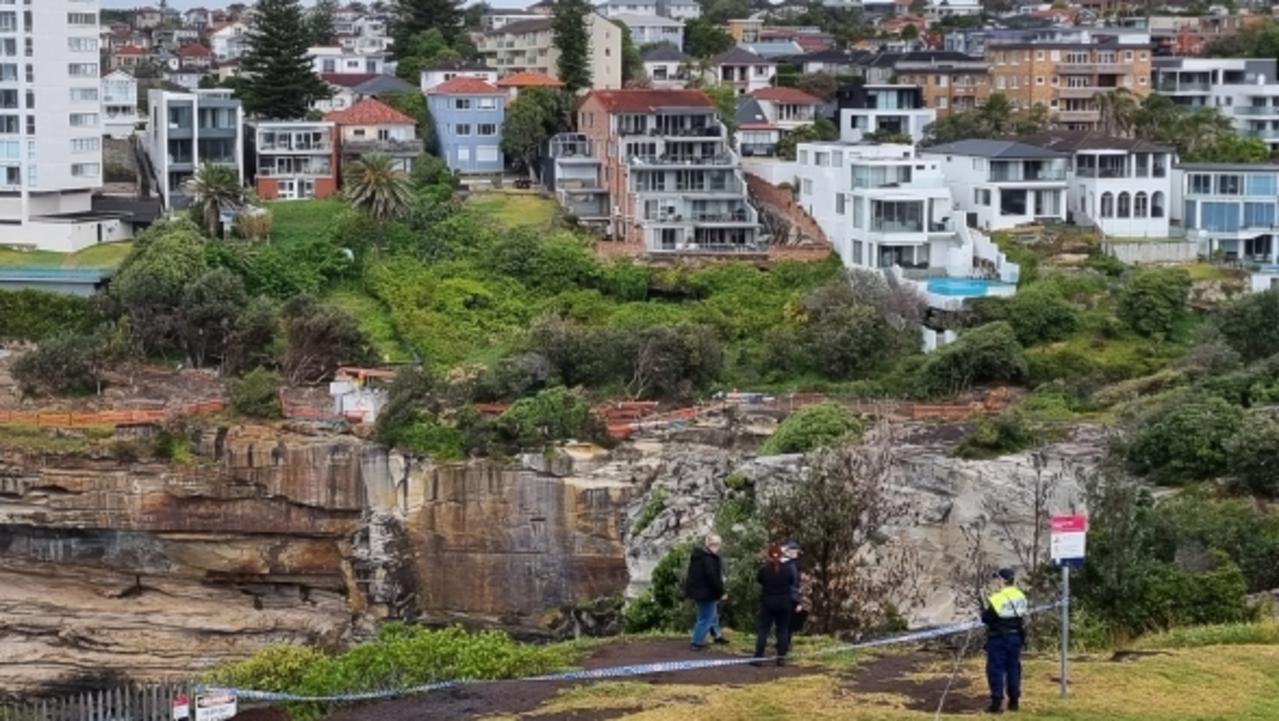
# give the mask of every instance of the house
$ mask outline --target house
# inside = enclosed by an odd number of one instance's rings
[[[1241,134],[1262,139],[1274,150],[1279,147],[1279,62],[1272,58],[1158,58],[1153,61],[1153,84],[1156,91],[1171,98],[1174,103],[1184,108],[1214,107],[1231,120]]]
[[[514,101],[523,89],[539,87],[550,88],[562,88],[564,84],[555,78],[532,71],[526,71],[507,76],[495,83],[496,87],[508,91],[510,101]]]
[[[749,95],[758,102],[760,107],[769,120],[785,133],[813,123],[817,118],[817,109],[823,103],[820,99],[795,88],[783,87],[766,87],[753,92]]]
[[[952,113],[971,110],[984,105],[990,94],[990,71],[984,60],[949,51],[924,51],[905,53],[897,57],[894,67],[899,84],[914,84],[921,89],[923,106],[934,109],[938,118],[942,118]]]
[[[609,16],[612,20],[623,23],[629,30],[633,44],[638,47],[660,43],[669,43],[677,47],[683,47],[684,41],[684,26],[682,21],[672,19],[650,14],[641,14],[622,13]]]
[[[1170,206],[1173,185],[1172,170],[1175,149],[1140,139],[1113,138],[1094,131],[1051,131],[1035,135],[1018,138],[1020,142],[1069,154],[1067,177],[1067,218],[1075,224],[1096,227],[1106,236],[1169,238]]]
[[[209,35],[210,48],[219,62],[239,59],[248,50],[248,39],[246,35],[247,30],[245,24],[241,22],[233,22],[217,29]]]
[[[776,71],[776,62],[768,60],[740,47],[734,47],[712,58],[704,77],[706,82],[713,84],[726,84],[734,87],[738,95],[744,95],[772,84]]]
[[[780,41],[789,41],[800,47],[799,54],[815,53],[835,49],[835,39],[832,34],[821,31],[818,27],[804,26],[775,26],[761,28],[759,32],[759,42]]]
[[[438,85],[446,81],[459,76],[475,77],[491,84],[496,83],[498,76],[498,71],[483,64],[457,59],[451,60],[423,69],[420,76],[420,91],[426,93]]]
[[[736,150],[742,158],[753,157],[772,157],[776,155],[783,131],[769,117],[762,107],[760,101],[749,95],[738,98],[734,119],[737,130],[735,134]]]
[[[206,77],[206,73],[198,70],[190,70],[181,69],[177,70],[166,70],[161,74],[167,84],[190,91],[198,89],[203,78]]]
[[[495,8],[488,11],[481,19],[481,32],[489,33],[502,28],[511,23],[538,17],[533,11],[520,9],[501,9]]]
[[[210,13],[207,8],[199,7],[187,10],[183,15],[183,26],[194,29],[199,32],[203,32],[210,24]]]
[[[843,142],[856,142],[861,139],[888,135],[903,137],[918,143],[924,136],[924,131],[936,118],[936,111],[923,105],[922,91],[915,86],[886,84],[882,85],[856,85],[841,89],[837,96],[840,135]]]
[[[1065,153],[1013,141],[969,139],[924,148],[920,156],[937,161],[957,206],[966,214],[966,226],[997,230],[1044,221],[1064,221],[1066,217],[1067,157]]]
[[[216,64],[215,73],[216,79],[220,82],[224,82],[232,78],[239,77],[241,66],[240,60],[235,60],[221,61]]]
[[[185,184],[201,164],[210,163],[234,167],[240,177],[244,178],[243,108],[232,91],[224,89],[200,89],[188,92],[179,92],[163,89],[153,89],[148,92],[149,119],[146,131],[142,136],[142,145],[148,157],[157,188],[166,208],[179,209],[187,207],[193,202]]]
[[[835,76],[850,75],[861,76],[864,72],[864,63],[870,54],[864,51],[849,51],[832,49],[802,54],[784,60],[789,64],[798,65],[804,74],[816,74],[821,73]]]
[[[338,192],[338,153],[334,123],[329,121],[258,121],[250,124],[250,154],[254,187],[259,198],[266,200],[292,200],[330,197]]]
[[[385,53],[358,53],[347,50],[339,46],[316,46],[308,49],[307,53],[312,62],[314,72],[318,74],[353,74],[357,73],[382,74],[387,72],[387,61]]]
[[[152,30],[158,28],[162,25],[164,18],[162,11],[154,7],[149,6],[136,9],[133,15],[133,24],[136,29],[141,30]]]
[[[552,18],[544,16],[510,23],[484,36],[477,49],[487,65],[498,70],[500,77],[527,70],[558,78],[559,49],[553,41]],[[622,84],[621,64],[622,30],[608,19],[593,11],[585,16],[590,47],[589,62],[592,88],[620,88]]]
[[[623,15],[650,15],[673,19],[681,22],[699,18],[701,14],[701,6],[694,0],[609,0],[596,6],[596,10],[605,17],[614,18]]]
[[[211,50],[199,42],[193,42],[181,47],[177,52],[181,68],[189,70],[208,70],[213,63],[214,56]]]
[[[416,87],[392,75],[362,73],[346,74],[337,73],[319,75],[329,86],[332,93],[330,97],[315,100],[310,109],[325,112],[347,109],[360,100],[370,97],[385,98],[392,95],[409,92],[418,92]]]
[[[981,0],[928,0],[925,11],[929,20],[938,21],[946,17],[962,17],[982,14]]]
[[[116,70],[101,78],[101,105],[103,116],[103,134],[114,139],[126,139],[132,136],[139,120],[138,113],[138,84],[134,77],[123,71]]]
[[[412,170],[413,162],[424,150],[424,143],[417,138],[416,120],[396,110],[374,98],[365,98],[347,109],[330,112],[323,118],[336,126],[339,145],[339,153],[342,166],[371,154],[381,153],[389,156],[397,169],[407,172]]]
[[[562,178],[571,173],[575,183],[592,192],[591,206],[566,205],[567,209],[611,239],[623,242],[646,254],[681,253],[726,254],[766,252],[756,209],[750,203],[738,157],[727,142],[727,134],[712,100],[701,90],[664,90],[630,89],[591,91],[578,107],[578,132],[567,137],[555,136],[551,148],[557,192]]]
[[[1182,204],[1173,203],[1173,214],[1179,217],[1187,239],[1198,243],[1200,256],[1231,261],[1245,261],[1270,265],[1266,287],[1273,286],[1274,266],[1279,265],[1279,164],[1182,163],[1176,167],[1175,194],[1180,196]],[[1254,277],[1254,289],[1259,289]]]
[[[504,168],[504,158],[500,145],[500,138],[507,96],[506,91],[477,78],[460,76],[439,84],[427,94],[428,108],[434,121],[440,156],[451,170],[461,173],[501,173]]]
[[[725,29],[737,44],[757,41],[764,25],[764,19],[755,17],[747,18],[731,19],[727,21]]]
[[[641,55],[645,72],[652,87],[659,89],[673,89],[686,87],[690,78],[689,67],[690,57],[675,46],[663,44],[645,50]]]
[[[659,3],[657,14],[685,22],[701,18],[701,4],[694,0],[665,0]]]
[[[109,60],[109,67],[113,70],[121,70],[134,71],[149,60],[150,56],[149,52],[140,47],[132,45],[127,45],[118,49],[111,54]]]

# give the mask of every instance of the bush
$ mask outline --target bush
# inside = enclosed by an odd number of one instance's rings
[[[827,402],[798,410],[783,420],[761,448],[760,455],[774,455],[805,452],[837,442],[850,436],[859,437],[863,430],[861,422],[842,406],[832,402]]]
[[[51,293],[27,289],[16,291],[0,291],[0,340],[20,340],[37,341],[52,335],[82,332],[90,327],[91,303],[87,298],[60,293]]]
[[[1007,302],[1007,317],[1015,332],[1018,340],[1024,346],[1061,340],[1073,333],[1078,323],[1078,311],[1051,287],[1037,284],[1021,290]]]
[[[230,405],[235,412],[251,418],[267,419],[280,417],[281,413],[278,391],[282,381],[278,374],[259,366],[241,378],[233,380],[231,384]]]
[[[371,342],[354,317],[338,306],[319,302],[307,295],[299,295],[291,299],[282,309],[286,325],[288,346],[283,365],[290,383],[297,384],[318,382],[331,376],[343,364],[360,365],[377,360]]]
[[[264,209],[249,209],[237,215],[234,226],[234,232],[236,236],[242,239],[254,241],[261,241],[270,239],[273,226],[273,215],[270,210]]]
[[[12,367],[12,374],[25,394],[41,393],[54,395],[91,393],[97,390],[99,381],[98,360],[99,340],[92,336],[80,334],[64,334],[46,340],[16,360]]]
[[[1136,271],[1119,293],[1118,314],[1134,331],[1145,336],[1163,338],[1170,334],[1177,319],[1185,312],[1191,283],[1189,275],[1182,269],[1168,268]]]
[[[999,382],[1021,382],[1028,374],[1027,362],[1013,329],[1007,322],[998,322],[971,329],[961,334],[957,340],[939,349],[928,356],[918,373],[917,388],[924,396],[933,396],[953,394],[980,383]]]
[[[984,418],[978,421],[956,448],[955,453],[957,457],[968,459],[992,458],[1021,451],[1034,446],[1039,442],[1039,435],[1022,414],[1015,411],[1008,411],[997,416]]]
[[[209,682],[221,685],[265,691],[286,692],[297,687],[311,668],[328,660],[325,655],[313,647],[305,645],[277,645],[262,649],[246,659],[216,668],[208,676]]]
[[[504,438],[521,448],[533,448],[542,447],[556,441],[568,439],[589,440],[603,440],[603,428],[584,397],[561,386],[541,391],[532,397],[518,400],[497,419],[497,428]]]
[[[623,613],[623,628],[628,633],[636,633],[653,630],[680,631],[690,630],[696,615],[692,604],[685,601],[684,582],[693,545],[682,543],[672,547],[655,566],[652,572],[649,590],[629,603]]]
[[[1279,587],[1279,565],[1274,560],[1279,557],[1279,516],[1249,499],[1215,499],[1201,492],[1182,492],[1159,503],[1152,519],[1153,529],[1154,555],[1164,559],[1174,559],[1180,549],[1191,547],[1219,550],[1226,553],[1243,572],[1248,592],[1255,593]]]
[[[1271,498],[1279,497],[1279,422],[1272,415],[1253,413],[1247,417],[1238,432],[1226,441],[1225,448],[1229,461],[1229,470],[1239,484],[1249,492]]]
[[[1137,472],[1150,476],[1158,483],[1175,485],[1186,481],[1211,479],[1222,475],[1227,469],[1226,442],[1239,431],[1243,423],[1243,410],[1220,398],[1193,391],[1171,393],[1153,411],[1138,418],[1127,452],[1127,458]]]
[[[658,488],[650,493],[632,526],[631,535],[636,536],[643,532],[660,513],[666,508],[667,494],[663,489]]]
[[[1247,362],[1258,360],[1279,353],[1279,323],[1274,322],[1279,316],[1279,289],[1270,289],[1262,292],[1247,294],[1222,307],[1218,312],[1217,326],[1223,339]]]

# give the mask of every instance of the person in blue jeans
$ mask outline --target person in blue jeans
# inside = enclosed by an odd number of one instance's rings
[[[987,598],[980,618],[987,628],[987,676],[991,699],[989,713],[1003,713],[1003,703],[1006,695],[1008,702],[1007,711],[1018,711],[1021,694],[1021,653],[1025,638],[1024,619],[1028,612],[1028,602],[1026,596],[1015,585],[1015,575],[1013,569],[1003,568],[994,575],[999,589]]]
[[[715,643],[723,644],[728,643],[720,631],[718,613],[718,602],[726,599],[721,560],[719,553],[722,543],[719,536],[712,534],[706,537],[703,546],[692,550],[685,582],[685,595],[696,603],[697,617],[692,633],[691,648],[698,652],[705,648],[707,635],[711,636]]]

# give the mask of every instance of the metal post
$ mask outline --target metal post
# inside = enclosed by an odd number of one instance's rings
[[[1061,698],[1066,698],[1068,693],[1068,659],[1069,637],[1070,565],[1062,564],[1062,588],[1061,623],[1060,677],[1061,692]]]

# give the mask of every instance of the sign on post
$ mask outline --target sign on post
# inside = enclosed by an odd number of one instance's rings
[[[1086,547],[1087,518],[1082,515],[1063,515],[1051,517],[1050,549],[1052,562],[1062,568],[1061,635],[1060,670],[1061,698],[1065,698],[1068,693],[1068,662],[1069,634],[1070,568],[1082,565],[1085,559]]]
[[[228,693],[209,693],[196,696],[196,716],[195,721],[225,721],[234,717],[237,712],[237,704],[235,696]]]
[[[190,699],[185,695],[179,695],[172,701],[172,717],[174,721],[182,721],[190,718]]]

